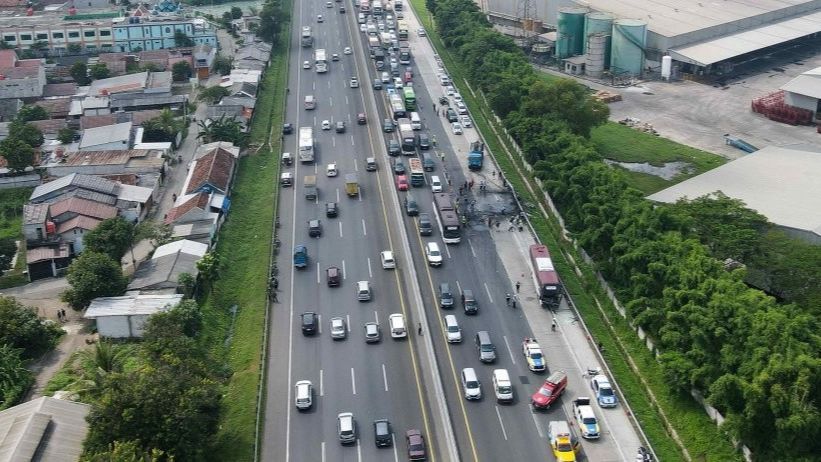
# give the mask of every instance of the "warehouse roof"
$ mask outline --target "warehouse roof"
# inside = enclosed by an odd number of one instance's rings
[[[82,138],[80,142],[80,149],[114,143],[119,143],[127,147],[129,143],[131,134],[132,126],[132,122],[126,122],[117,124],[102,126],[83,130]]]
[[[821,99],[821,67],[820,67],[807,71],[796,77],[780,88],[782,90],[814,98]]]
[[[639,19],[648,22],[648,29],[660,35],[670,37],[708,28],[773,12],[814,2],[814,0],[724,0],[719,3],[706,1],[656,0],[651,1],[641,0],[576,0],[577,4],[599,11],[611,13],[618,18]]]
[[[205,244],[189,240],[182,239],[160,246],[156,248],[152,257],[154,259],[173,254],[179,253],[183,253],[200,257],[204,256],[208,250],[208,246]]]
[[[42,397],[7,409],[0,412],[0,433],[3,437],[0,441],[0,460],[7,461],[37,460],[46,462],[78,460],[83,451],[83,442],[89,427],[85,419],[91,408],[89,405],[50,397]]]
[[[121,316],[151,314],[162,311],[166,311],[180,303],[183,297],[181,294],[135,294],[115,297],[100,297],[93,299],[84,316],[92,319],[104,316]]]
[[[678,61],[688,62],[696,65],[705,66],[768,47],[786,42],[819,32],[821,32],[821,10],[809,14],[743,31],[703,42],[669,50],[671,56]]]
[[[821,148],[815,147],[819,152],[770,146],[649,196],[650,200],[672,203],[681,198],[693,199],[719,191],[730,197],[744,201],[748,207],[761,213],[771,222],[780,226],[810,232],[821,236],[821,183],[818,179],[821,172]]]

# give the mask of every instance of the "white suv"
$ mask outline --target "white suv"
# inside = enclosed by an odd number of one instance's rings
[[[381,261],[383,269],[396,269],[396,262],[392,251],[387,250],[381,252]]]
[[[437,243],[433,242],[426,243],[425,251],[428,262],[431,266],[440,266],[443,260],[441,252]]]

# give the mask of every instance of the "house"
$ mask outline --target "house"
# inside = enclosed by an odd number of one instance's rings
[[[117,203],[117,207],[120,211],[120,215],[125,219],[136,223],[142,221],[150,210],[156,199],[156,195],[158,191],[158,184],[153,188],[129,185],[125,184],[120,184],[118,188]]]
[[[196,264],[208,251],[208,244],[187,240],[180,240],[158,247],[150,260],[142,262],[135,273],[134,278],[128,286],[128,290],[139,290],[141,294],[150,291],[157,293],[176,293],[179,286],[179,276],[185,272],[196,278],[198,271]]]
[[[34,204],[23,207],[36,207],[42,205],[48,205],[49,209],[48,217],[57,225],[75,218],[79,216],[83,216],[95,219],[100,221],[116,217],[118,214],[118,209],[114,206],[86,199],[81,197],[74,196],[65,198],[49,204]]]
[[[184,191],[184,195],[194,194],[200,192],[217,192],[224,195],[228,193],[232,182],[236,164],[235,159],[231,152],[222,148],[218,148],[210,151],[195,161],[186,180]]]
[[[2,49],[0,53],[0,73],[3,77],[0,81],[0,99],[11,98],[39,98],[43,96],[43,89],[46,84],[45,65],[43,59],[18,59],[16,52],[10,49]]]
[[[97,151],[120,150],[126,150],[130,148],[132,137],[132,122],[123,123],[89,129],[84,130],[80,141],[79,148],[80,151]]]
[[[86,418],[91,409],[91,405],[44,396],[0,411],[0,435],[4,435],[0,442],[0,460],[14,462],[18,461],[63,462],[79,460],[83,452],[83,443],[89,430]]]
[[[68,83],[51,83],[44,85],[42,97],[45,98],[51,98],[70,97],[76,94],[78,86],[73,81]]]
[[[23,207],[23,233],[27,241],[32,242],[37,242],[46,240],[50,237],[54,236],[56,230],[55,226],[50,217],[50,207],[46,202],[41,204],[25,204]]]
[[[117,297],[102,297],[94,299],[84,315],[85,319],[94,319],[100,336],[107,338],[125,338],[142,337],[144,332],[144,326],[149,317],[153,314],[167,311],[179,304],[184,296],[176,294],[131,294]]]
[[[57,225],[56,232],[63,242],[71,245],[73,254],[80,254],[84,249],[84,235],[89,232],[97,228],[102,221],[95,218],[82,215],[79,215]]]
[[[198,79],[207,79],[210,75],[210,71],[213,65],[216,55],[216,48],[206,44],[196,46],[192,51],[193,59],[193,69]]]
[[[234,67],[237,69],[262,70],[267,68],[270,57],[270,52],[258,47],[254,44],[250,44],[239,49],[235,55],[234,60]]]
[[[72,99],[69,97],[53,97],[55,98],[42,99],[35,102],[34,105],[44,108],[51,119],[66,119],[69,115],[71,111]]]
[[[137,126],[160,115],[163,111],[154,109],[145,110],[130,112],[118,112],[110,114],[100,115],[81,116],[79,120],[81,129],[85,129],[127,122],[132,122],[133,126]]]
[[[169,109],[177,111],[182,110],[183,106],[188,100],[187,95],[172,95],[171,93],[157,94],[133,94],[115,94],[110,97],[110,107],[112,111],[133,111],[153,109]]]
[[[88,89],[88,96],[95,97],[126,93],[165,94],[171,92],[171,86],[172,76],[170,71],[166,72],[150,72],[146,71],[133,74],[129,74],[92,81]]]
[[[8,122],[13,120],[16,116],[19,110],[25,104],[22,100],[18,98],[11,98],[9,99],[0,99],[0,121],[4,122]]]
[[[94,97],[90,96],[86,96],[79,99],[71,99],[68,115],[70,119],[75,120],[83,116],[100,115],[110,114],[110,98],[106,96]]]
[[[166,215],[164,221],[165,224],[180,223],[184,223],[213,218],[217,214],[211,211],[210,204],[211,194],[206,192],[201,192],[183,197],[183,201],[171,209]]]
[[[238,159],[240,154],[240,148],[232,143],[225,141],[215,141],[217,142],[208,143],[199,145],[195,150],[194,159],[198,159],[203,156],[215,149],[220,148],[227,151],[232,154],[235,159]]]
[[[96,176],[77,174],[71,174],[43,184],[35,188],[30,197],[30,202],[35,203],[49,202],[62,195],[79,190],[82,196],[100,202],[112,204],[116,202],[117,191],[118,187],[117,183],[112,182]]]
[[[256,98],[258,90],[258,87],[256,83],[248,82],[235,82],[231,88],[231,95],[229,96],[239,97]]]
[[[68,243],[62,242],[57,242],[41,246],[27,249],[26,256],[27,268],[29,281],[33,281],[49,277],[57,277],[65,273],[73,257],[72,248]]]
[[[159,150],[126,149],[120,150],[84,151],[68,153],[63,156],[43,165],[50,176],[61,176],[75,173],[95,175],[116,174],[126,174],[159,173],[165,170],[166,160],[163,156],[163,151]]]
[[[214,243],[217,233],[220,221],[218,214],[211,214],[215,216],[210,219],[199,220],[177,224],[173,224],[171,232],[172,238],[177,239],[186,239],[210,245]]]

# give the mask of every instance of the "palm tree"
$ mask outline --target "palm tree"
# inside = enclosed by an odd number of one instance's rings
[[[130,354],[132,346],[116,346],[109,342],[101,339],[95,345],[93,349],[87,349],[79,352],[77,361],[80,368],[80,377],[68,387],[74,392],[96,396],[103,391],[105,382],[109,375],[123,371],[124,361]]]
[[[21,354],[21,350],[15,348],[8,344],[2,344],[0,347],[0,404],[4,403],[1,399],[5,396],[13,398],[15,390],[27,387],[28,383],[31,379],[31,373],[24,366]]]
[[[160,115],[144,122],[142,125],[145,131],[144,137],[145,141],[175,142],[177,136],[184,128],[184,122],[173,114],[172,110],[165,109],[161,111]]]
[[[198,125],[200,129],[199,133],[197,137],[201,139],[206,143],[218,141],[226,141],[238,146],[243,145],[245,136],[242,125],[240,122],[233,118],[227,118],[224,114],[217,119],[210,119],[206,121],[199,121]]]

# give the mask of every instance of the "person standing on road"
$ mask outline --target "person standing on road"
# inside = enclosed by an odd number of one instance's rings
[[[505,297],[507,306],[510,306],[511,298],[511,296],[508,292]]]
[[[436,105],[434,102],[433,107],[434,112],[436,112]]]
[[[515,285],[516,292],[519,293],[520,289],[520,283],[518,280]]]
[[[422,327],[421,323],[418,323],[418,335],[422,336]]]

